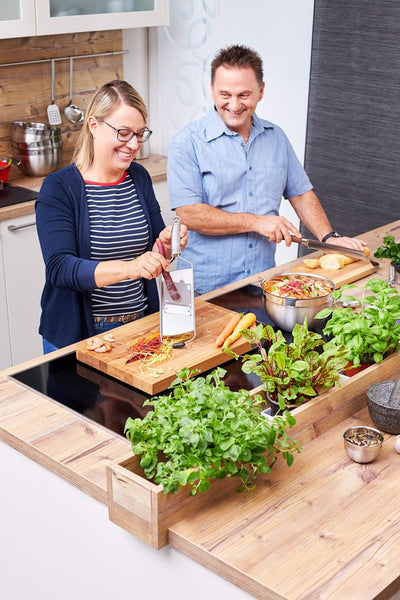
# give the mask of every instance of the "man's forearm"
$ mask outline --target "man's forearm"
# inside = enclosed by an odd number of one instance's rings
[[[328,233],[332,231],[332,227],[322,206],[318,198],[314,192],[311,190],[305,194],[289,199],[300,220],[315,237],[320,240]]]
[[[183,223],[190,229],[206,235],[229,235],[233,234],[244,233],[255,230],[255,226],[256,216],[249,213],[231,213],[227,211],[204,204],[194,204],[176,208],[176,214],[181,217]]]

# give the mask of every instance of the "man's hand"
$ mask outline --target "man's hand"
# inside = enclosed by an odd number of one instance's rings
[[[290,246],[292,242],[291,235],[302,238],[302,236],[299,230],[289,220],[282,216],[257,216],[257,232],[266,237],[272,242],[279,243],[283,240],[285,240],[286,246]]]

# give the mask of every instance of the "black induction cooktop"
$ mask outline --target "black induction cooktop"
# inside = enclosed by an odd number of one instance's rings
[[[75,351],[62,357],[53,359],[41,364],[14,374],[12,378],[114,432],[123,436],[125,423],[128,417],[141,419],[151,407],[144,405],[145,400],[151,397],[147,394],[107,375],[87,365],[77,361]],[[239,289],[220,296],[209,302],[240,312],[254,311],[259,322],[266,324],[270,322],[264,310],[261,287],[256,285],[247,285]],[[259,376],[252,374],[244,374],[241,369],[241,361],[230,360],[221,366],[226,372],[224,379],[227,386],[233,391],[244,389],[250,390],[260,385]],[[162,393],[168,394],[168,390]]]
[[[84,364],[77,361],[75,352],[63,356],[14,374],[11,378],[78,413],[114,432],[123,436],[125,423],[128,417],[135,418],[142,418],[151,407],[143,405],[145,400],[151,397],[145,393]],[[240,362],[234,360],[221,366],[226,370],[225,381],[229,388],[234,391],[241,389],[251,390],[261,383],[257,376],[244,374],[241,370]],[[165,394],[169,393],[168,389]]]
[[[36,200],[39,192],[25,188],[7,183],[5,183],[0,191],[0,208],[20,203],[25,202]]]

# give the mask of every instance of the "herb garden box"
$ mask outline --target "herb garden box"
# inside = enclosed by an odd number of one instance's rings
[[[176,523],[199,512],[229,494],[235,494],[240,482],[237,477],[218,480],[214,480],[209,491],[192,496],[189,495],[189,488],[180,488],[176,494],[164,494],[161,485],[157,485],[146,479],[139,464],[141,458],[133,455],[130,458],[107,468],[108,504],[110,520],[128,531],[141,540],[158,549],[168,544],[168,529]],[[400,371],[400,353],[394,353],[379,364],[375,364],[349,379],[339,387],[334,388],[297,408],[292,412],[296,419],[296,425],[287,432],[303,446],[356,413],[366,407],[366,391],[369,386],[378,381],[396,379]],[[287,466],[287,478],[291,477],[291,469]],[[261,391],[255,388],[254,393]]]
[[[168,543],[168,528],[179,521],[199,511],[204,507],[216,501],[229,492],[235,493],[240,481],[237,477],[221,480],[214,480],[210,489],[204,493],[199,493],[194,496],[189,496],[189,486],[182,487],[174,494],[164,494],[162,486],[153,483],[146,478],[140,465],[140,456],[133,456],[115,466],[107,466],[107,479],[109,519],[153,547],[160,549]]]

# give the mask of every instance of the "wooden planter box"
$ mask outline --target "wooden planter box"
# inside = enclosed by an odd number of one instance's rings
[[[189,496],[190,486],[180,487],[175,494],[164,494],[162,485],[154,484],[146,478],[140,465],[140,456],[132,455],[132,457],[114,466],[107,465],[107,483],[109,516],[110,520],[128,531],[138,538],[159,550],[168,543],[168,530],[170,526],[216,501],[228,493],[235,493],[240,484],[239,477],[234,477],[222,480],[215,479],[207,492],[199,493],[195,496]]]
[[[168,544],[168,528],[183,519],[201,511],[203,507],[208,507],[226,495],[235,494],[240,482],[237,477],[214,481],[209,491],[191,497],[187,488],[180,488],[176,494],[164,494],[161,485],[156,485],[145,478],[139,464],[141,457],[133,456],[117,465],[107,467],[108,506],[110,520],[127,530],[136,537],[158,549]],[[378,381],[396,379],[400,370],[400,352],[387,357],[380,365],[373,365],[362,372],[350,378],[339,387],[333,389],[297,408],[292,412],[296,419],[296,424],[289,432],[291,437],[299,441],[303,446],[362,409],[366,407],[366,391],[369,386]],[[254,393],[261,391],[255,388]]]

